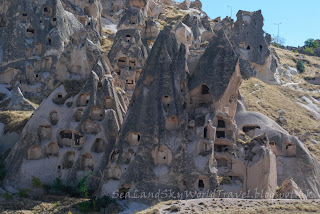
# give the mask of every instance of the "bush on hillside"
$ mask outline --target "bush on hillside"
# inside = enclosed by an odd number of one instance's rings
[[[305,67],[303,61],[299,60],[297,63],[297,68],[299,72],[300,70],[300,73],[303,73],[305,71]]]

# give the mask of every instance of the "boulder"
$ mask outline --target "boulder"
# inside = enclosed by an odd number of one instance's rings
[[[302,191],[300,188],[295,182],[292,178],[286,178],[288,179],[284,180],[281,186],[281,188],[279,192],[280,196],[280,198],[287,199],[295,199],[306,200],[307,198],[307,197]]]

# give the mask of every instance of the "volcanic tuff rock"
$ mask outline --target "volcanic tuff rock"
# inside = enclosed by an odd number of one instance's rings
[[[99,47],[86,38],[91,38],[97,41],[99,37],[96,28],[99,23],[99,19],[86,16],[82,25],[73,14],[64,10],[60,0],[52,0],[27,2],[19,0],[9,1],[4,0],[0,2],[2,10],[1,9],[0,14],[5,24],[0,27],[1,40],[0,43],[0,83],[8,87],[14,86],[16,82],[20,82],[19,86],[27,98],[30,97],[38,97],[40,102],[47,95],[57,86],[58,82],[67,79],[83,79],[88,77],[97,60],[103,57]],[[83,10],[90,15],[86,8],[92,7],[92,3],[88,5],[83,5]],[[90,37],[90,32],[97,35]]]
[[[11,98],[9,103],[7,107],[7,109],[11,110],[20,111],[32,111],[36,109],[29,101],[25,99],[19,87],[15,87],[12,91]]]
[[[232,29],[232,33],[231,40],[235,46],[236,50],[240,57],[240,67],[243,72],[256,77],[268,83],[277,83],[276,75],[276,71],[278,64],[276,57],[270,52],[271,35],[264,32],[262,28],[264,19],[261,13],[261,10],[253,12],[242,11],[240,10],[237,14],[237,20],[234,24],[234,28]]]
[[[156,192],[170,189],[177,192],[187,190],[205,191],[220,188],[225,191],[244,191],[258,189],[270,193],[274,193],[276,188],[275,159],[266,139],[252,141],[250,150],[246,153],[248,157],[248,162],[243,154],[244,149],[236,150],[237,146],[236,142],[237,128],[234,120],[238,91],[241,80],[238,59],[230,43],[222,31],[212,40],[199,62],[197,72],[189,78],[186,69],[185,46],[179,43],[169,27],[167,27],[159,35],[142,72],[141,77],[136,87],[130,108],[120,132],[120,139],[110,157],[111,161],[108,166],[108,175],[106,183],[102,188],[101,194],[113,195],[116,191],[124,196],[130,191],[147,192]],[[262,170],[262,176],[256,180],[251,177],[258,169]],[[217,179],[221,176],[229,176],[230,182],[225,184]],[[144,199],[144,202],[151,201],[154,199]],[[202,75],[205,71],[207,79]],[[254,142],[262,142],[262,146]],[[232,164],[236,167],[228,168]]]
[[[75,97],[70,97],[66,88],[62,85],[53,91],[43,102],[35,112],[28,122],[23,131],[20,139],[6,160],[7,166],[7,175],[4,183],[7,189],[11,190],[30,187],[32,176],[40,178],[42,182],[52,185],[56,178],[60,178],[64,184],[73,186],[76,179],[80,177],[87,171],[93,171],[94,176],[90,185],[93,190],[99,188],[100,180],[104,177],[101,173],[108,164],[108,157],[116,141],[117,134],[126,111],[121,95],[117,93],[113,85],[113,78],[109,75],[99,78],[93,71],[89,79],[81,91]]]
[[[276,157],[277,163],[277,174],[278,184],[282,184],[287,178],[292,178],[302,190],[310,198],[320,198],[319,190],[320,184],[320,167],[319,163],[302,142],[295,137],[292,136],[280,126],[278,124],[259,112],[251,112],[247,111],[243,103],[239,101],[237,113],[235,118],[239,129],[247,133],[251,132],[252,137],[254,137],[262,134],[266,134],[270,142],[270,146]]]
[[[101,2],[97,0],[79,1],[57,0],[31,1],[31,5],[17,0],[9,1],[0,0],[0,32],[4,39],[0,41],[0,79],[1,99],[9,103],[8,110],[13,110],[18,103],[22,110],[31,107],[19,91],[18,85],[26,97],[47,97],[33,115],[23,130],[21,137],[6,161],[8,172],[3,185],[10,191],[31,187],[31,176],[39,177],[43,183],[51,184],[59,177],[65,185],[74,185],[74,181],[90,170],[94,175],[89,187],[102,195],[134,191],[143,192],[156,192],[167,189],[179,192],[190,190],[201,192],[220,190],[227,193],[249,192],[248,197],[256,197],[255,191],[262,193],[259,198],[270,198],[282,183],[284,193],[293,193],[298,197],[319,198],[320,165],[302,142],[288,133],[275,122],[260,113],[247,111],[239,90],[242,79],[241,74],[254,76],[270,83],[277,83],[277,68],[280,58],[270,46],[270,35],[264,33],[262,11],[250,12],[238,11],[236,23],[228,17],[221,21],[219,17],[212,21],[201,9],[201,1],[187,1],[179,5],[191,10],[178,12],[178,3],[170,0],[106,0]],[[109,32],[108,26],[101,27],[100,15],[107,17],[107,23],[117,24],[118,32],[114,35]],[[114,43],[107,57],[101,50],[100,42],[101,35],[103,43],[107,40]],[[19,95],[8,102],[9,92],[15,86],[14,92]],[[171,27],[167,26],[159,35],[159,29],[170,22]],[[279,116],[284,116],[284,112],[279,112]],[[150,203],[152,199],[143,201]]]

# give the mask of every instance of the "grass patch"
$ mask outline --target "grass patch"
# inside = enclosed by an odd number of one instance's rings
[[[114,42],[114,32],[111,31],[107,29],[103,29],[104,36],[102,37],[101,42],[101,47],[104,53],[105,52],[107,55],[111,49]]]
[[[166,22],[167,24],[170,23],[177,22],[181,20],[182,20],[182,19],[186,14],[186,12],[182,11],[182,10],[175,6],[170,6],[165,9],[166,18]]]
[[[21,132],[28,121],[33,112],[34,111],[0,111],[0,122],[4,124],[5,124],[4,130],[4,134],[9,133],[16,132],[14,133],[19,133]]]
[[[310,75],[314,75],[316,71],[317,72],[320,72],[320,58],[315,56],[310,56],[299,53],[295,53],[287,50],[275,47],[274,48],[275,50],[278,55],[279,55],[281,64],[286,64],[290,66],[295,68],[297,64],[297,63],[300,59],[304,64],[306,72],[305,72],[301,75],[305,76]],[[302,58],[298,57],[301,56],[302,56]]]

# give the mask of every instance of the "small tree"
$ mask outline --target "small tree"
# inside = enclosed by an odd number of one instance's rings
[[[40,178],[36,178],[35,176],[32,176],[32,184],[35,189],[36,187],[36,190],[41,189],[42,189],[43,185],[40,180]]]
[[[283,46],[285,44],[286,40],[283,38],[279,36],[274,36],[273,42],[276,44]]]
[[[89,193],[88,186],[89,180],[93,174],[91,171],[85,174],[78,180],[77,185],[77,192],[83,197],[89,198],[87,197],[89,197]]]
[[[303,73],[305,71],[305,67],[303,61],[299,60],[297,63],[297,69],[301,72],[299,73]]]
[[[311,38],[305,41],[305,46],[310,47],[308,48],[313,48],[314,49],[320,46],[317,41]]]

